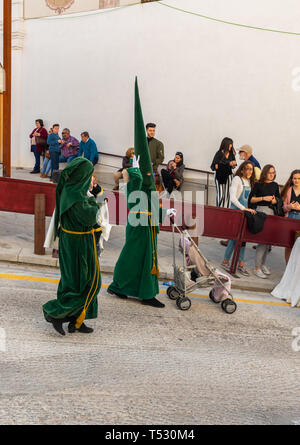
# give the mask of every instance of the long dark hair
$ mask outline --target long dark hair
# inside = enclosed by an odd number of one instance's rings
[[[255,177],[254,164],[250,161],[244,161],[239,167],[234,176],[238,176],[241,178],[243,177],[243,173],[245,172],[247,165],[251,165],[253,168],[252,174],[250,178],[249,179],[251,190],[253,189],[255,181]]]
[[[267,178],[267,175],[270,169],[273,168],[275,172],[275,167],[273,165],[269,164],[268,164],[264,166],[261,172],[260,178],[258,182],[261,183],[265,183]],[[273,181],[275,181],[276,175],[276,171],[274,175]]]
[[[292,171],[292,172],[288,180],[284,186],[281,193],[281,197],[283,200],[285,199],[289,188],[293,186],[293,176],[296,174],[300,174],[300,170],[299,169]]]
[[[219,150],[220,151],[224,152],[224,156],[225,155],[229,152],[230,152],[229,146],[232,145],[232,149],[231,149],[233,154],[234,154],[235,156],[236,152],[233,146],[233,140],[230,138],[226,137],[222,140]]]
[[[37,119],[36,118],[35,123],[38,122],[40,123],[41,127],[44,127],[44,123],[42,119]]]
[[[183,165],[183,153],[181,152],[176,152],[175,156],[176,158],[176,155],[180,156],[181,160],[179,163],[177,163],[178,168],[179,167]],[[174,161],[175,163],[175,159],[174,157]]]

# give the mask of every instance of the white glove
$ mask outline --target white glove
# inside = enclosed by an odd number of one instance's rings
[[[139,163],[140,157],[139,155],[137,159],[135,155],[133,156],[133,160],[132,167],[135,168],[139,168]]]
[[[174,216],[175,217],[177,213],[177,210],[173,208],[167,210],[167,215],[169,218]]]

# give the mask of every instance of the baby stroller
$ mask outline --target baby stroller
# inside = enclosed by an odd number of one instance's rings
[[[220,303],[223,310],[228,314],[232,314],[236,311],[237,306],[230,291],[231,289],[231,279],[226,275],[211,266],[208,261],[201,252],[191,237],[186,228],[179,228],[175,223],[171,216],[173,244],[173,257],[174,281],[175,285],[167,288],[167,295],[171,300],[175,300],[178,308],[185,311],[190,309],[191,305],[191,301],[187,296],[187,294],[199,288],[214,286],[209,294],[210,299],[216,304]],[[175,250],[175,228],[181,236],[179,248],[183,255],[183,262],[182,266],[176,265]]]

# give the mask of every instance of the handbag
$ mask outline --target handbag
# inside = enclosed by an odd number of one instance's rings
[[[44,147],[48,144],[47,143],[46,139],[39,136],[36,136],[36,145],[43,147]]]
[[[285,216],[285,214],[283,208],[283,203],[282,199],[278,198],[276,204],[273,204],[269,207],[273,209],[275,217],[276,216],[281,216],[281,217]]]

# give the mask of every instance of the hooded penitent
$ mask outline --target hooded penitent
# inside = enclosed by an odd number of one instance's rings
[[[157,259],[157,234],[159,230],[159,202],[154,180],[152,167],[146,135],[139,95],[137,80],[135,81],[135,156],[140,158],[139,163],[141,168],[128,168],[128,172],[130,179],[127,185],[127,203],[130,212],[126,229],[126,241],[114,271],[113,283],[109,286],[109,290],[115,293],[130,296],[137,297],[143,300],[152,299],[159,292],[158,283],[158,277],[159,273]]]
[[[58,288],[56,300],[50,301],[43,306],[44,315],[59,319],[77,319],[77,328],[81,325],[84,319],[96,318],[98,309],[97,298],[101,283],[98,260],[95,250],[95,240],[93,227],[96,223],[96,218],[99,207],[94,197],[88,199],[87,192],[90,186],[93,172],[93,166],[91,162],[83,158],[75,158],[62,172],[56,191],[55,226],[55,235],[59,236],[59,260],[61,272],[61,278]]]

